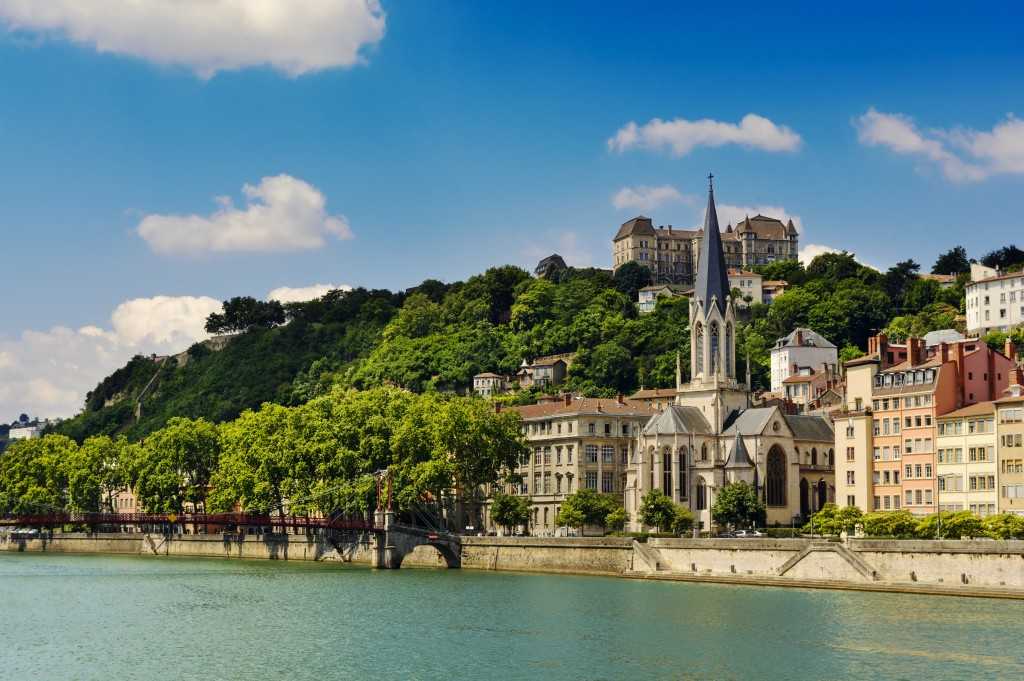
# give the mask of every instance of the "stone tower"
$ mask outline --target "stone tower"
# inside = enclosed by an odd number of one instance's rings
[[[689,305],[690,343],[690,380],[686,383],[678,376],[676,401],[679,405],[698,407],[718,434],[722,432],[724,423],[731,413],[749,407],[748,387],[736,380],[736,324],[735,311],[730,293],[727,271],[713,193],[713,176],[709,175],[709,192],[695,286]]]

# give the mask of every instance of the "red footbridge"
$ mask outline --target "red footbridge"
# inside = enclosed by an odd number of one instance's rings
[[[0,526],[39,528],[52,528],[68,525],[107,526],[162,526],[187,525],[215,527],[228,529],[242,527],[263,527],[293,529],[315,529],[380,533],[386,528],[376,526],[373,522],[362,518],[288,516],[245,513],[230,513],[210,514],[202,513],[164,514],[142,513],[99,513],[54,512],[43,514],[0,516]]]

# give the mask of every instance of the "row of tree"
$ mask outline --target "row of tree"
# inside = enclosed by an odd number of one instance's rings
[[[830,535],[851,534],[861,531],[865,536],[906,539],[952,539],[986,537],[997,539],[1024,539],[1024,516],[1007,513],[992,515],[982,518],[970,511],[942,512],[921,517],[915,516],[906,510],[863,513],[855,506],[838,507],[834,504],[827,504],[812,516],[804,530],[810,533]]]
[[[273,514],[284,508],[290,514],[364,513],[376,505],[375,473],[385,468],[391,471],[395,501],[400,509],[406,509],[419,499],[474,495],[482,486],[502,482],[526,451],[518,415],[510,410],[498,413],[484,400],[434,394],[418,395],[390,387],[359,392],[338,389],[295,408],[270,403],[217,426],[204,419],[175,418],[140,442],[94,435],[79,445],[68,437],[54,434],[14,443],[0,460],[0,513],[24,514],[56,510],[95,511],[111,507],[110,495],[129,486],[146,512],[220,511],[241,510]]]

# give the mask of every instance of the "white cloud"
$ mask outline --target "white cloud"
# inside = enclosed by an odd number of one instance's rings
[[[721,228],[723,229],[730,224],[734,227],[747,217],[752,217],[758,215],[779,219],[784,223],[791,219],[800,235],[801,240],[804,237],[800,215],[790,214],[783,206],[764,205],[742,206],[727,204],[716,204],[716,211]]]
[[[111,316],[111,328],[105,329],[92,325],[74,329],[56,326],[47,331],[26,331],[14,338],[0,337],[0,421],[8,421],[23,412],[44,417],[69,416],[80,410],[86,393],[108,374],[125,363],[134,354],[168,354],[180,352],[193,343],[206,337],[203,327],[206,316],[222,307],[220,302],[208,297],[183,297],[158,296],[128,300],[116,307]]]
[[[623,187],[612,198],[612,203],[615,208],[620,210],[628,208],[643,211],[651,211],[664,204],[672,202],[682,202],[690,204],[695,202],[694,197],[681,194],[676,188],[670,185],[652,186],[641,185],[634,187]]]
[[[376,44],[384,37],[386,20],[378,0],[3,0],[0,4],[0,17],[11,29],[63,37],[101,52],[132,56],[163,65],[183,66],[196,72],[201,78],[210,78],[218,72],[267,65],[290,76],[361,63],[363,49]]]
[[[743,117],[739,124],[728,123],[707,119],[693,121],[679,118],[667,122],[656,117],[643,126],[631,121],[619,130],[607,143],[610,150],[620,152],[636,149],[660,150],[668,148],[675,157],[684,156],[698,146],[716,147],[732,144],[774,152],[794,151],[801,146],[801,137],[788,127],[776,124],[767,118],[751,113]]]
[[[314,249],[324,246],[326,237],[333,235],[340,239],[349,239],[353,235],[344,216],[330,216],[326,210],[326,198],[317,188],[299,179],[284,174],[262,178],[258,185],[245,184],[242,191],[246,198],[246,207],[237,209],[229,197],[217,197],[220,208],[210,215],[148,215],[143,218],[137,228],[138,233],[157,253],[194,255],[210,252],[275,252]]]
[[[988,132],[959,127],[949,130],[937,129],[921,132],[910,117],[900,113],[884,113],[871,108],[854,121],[859,141],[866,146],[883,146],[899,154],[914,156],[937,165],[946,178],[955,182],[980,181],[997,174],[1024,174],[1024,122],[1011,115]]]
[[[801,263],[805,266],[809,265],[812,260],[819,255],[831,253],[840,253],[842,250],[819,244],[808,244],[799,249],[798,257]]]
[[[350,291],[352,287],[344,284],[322,284],[318,283],[309,286],[301,287],[279,287],[272,290],[266,296],[266,300],[276,300],[282,303],[299,302],[313,300],[321,297],[332,290],[339,290]]]

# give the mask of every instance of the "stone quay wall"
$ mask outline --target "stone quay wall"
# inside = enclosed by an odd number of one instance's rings
[[[461,566],[468,569],[621,576],[649,579],[977,596],[994,596],[1024,599],[1024,541],[908,541],[853,539],[843,542],[802,539],[652,539],[642,545],[629,538],[462,537]],[[290,560],[336,560],[369,565],[372,557],[367,543],[333,545],[305,535],[180,535],[56,533],[52,538],[24,540],[0,539],[0,550]],[[405,557],[402,566],[445,567],[445,562],[433,546],[419,546]]]

